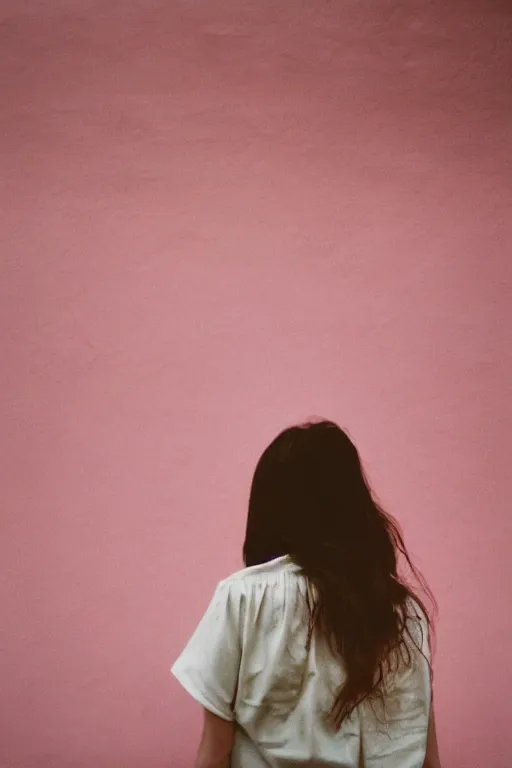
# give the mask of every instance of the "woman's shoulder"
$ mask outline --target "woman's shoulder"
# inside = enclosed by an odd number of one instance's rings
[[[302,570],[290,557],[286,555],[261,564],[241,569],[233,573],[219,582],[218,588],[235,587],[248,587],[255,586],[259,584],[284,583],[289,577],[300,576]]]

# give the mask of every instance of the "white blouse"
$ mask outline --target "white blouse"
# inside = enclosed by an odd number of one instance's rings
[[[299,567],[287,556],[268,563],[239,571],[219,584],[209,607],[185,649],[172,668],[172,673],[189,693],[205,708],[224,719],[236,722],[236,734],[231,766],[235,768],[295,768],[302,765],[324,768],[422,768],[424,762],[431,697],[429,668],[426,659],[412,646],[412,665],[399,669],[385,695],[384,704],[365,702],[356,708],[337,732],[326,719],[345,674],[342,662],[333,655],[319,633],[314,633],[308,650],[306,646],[308,627],[305,599],[310,588]],[[424,654],[429,659],[426,626],[417,634]]]

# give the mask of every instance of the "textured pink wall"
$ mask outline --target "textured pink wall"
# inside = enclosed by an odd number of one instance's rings
[[[354,433],[384,503],[402,519],[412,550],[437,591],[441,609],[436,670],[440,739],[446,767],[510,768],[511,612],[503,605],[511,583],[509,469],[511,347],[505,336],[510,295],[511,89],[510,17],[503,3],[344,0],[340,3],[251,0],[181,2],[5,1],[0,4],[1,115],[2,391],[2,569],[0,768],[187,768],[194,750],[200,713],[166,671],[198,619],[217,579],[238,567],[248,489],[256,458],[279,428],[314,413],[336,419]]]

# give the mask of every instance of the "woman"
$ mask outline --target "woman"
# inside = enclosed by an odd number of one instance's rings
[[[430,622],[424,603],[398,571],[399,556],[428,597],[430,592],[409,560],[397,523],[378,506],[367,484],[357,450],[345,433],[333,422],[324,421],[296,426],[282,432],[263,453],[253,477],[244,547],[245,569],[220,582],[206,613],[182,655],[171,671],[204,709],[204,729],[195,768],[287,768],[302,766],[328,768],[440,768],[431,698]]]

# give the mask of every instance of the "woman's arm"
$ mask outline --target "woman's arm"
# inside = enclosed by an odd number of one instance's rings
[[[225,720],[204,709],[204,718],[203,731],[198,754],[196,759],[195,768],[229,768],[230,756],[233,748],[235,735],[235,724]]]
[[[430,714],[427,739],[426,760],[425,758],[424,768],[441,768],[441,765],[438,747],[435,720],[435,715],[433,705]]]

